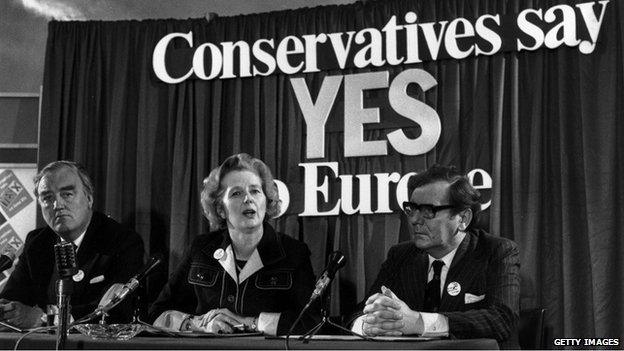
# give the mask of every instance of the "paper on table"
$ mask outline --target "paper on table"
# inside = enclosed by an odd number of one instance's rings
[[[195,338],[215,338],[230,337],[253,336],[258,336],[263,334],[261,332],[245,333],[220,334],[214,333],[210,333],[191,331],[179,332],[181,331],[172,331],[159,328],[151,326],[144,331],[154,334],[161,334],[178,337]]]
[[[444,335],[437,336],[432,336],[425,337],[417,336],[381,336],[369,337],[372,339],[380,341],[426,341],[430,340],[441,339]],[[310,339],[315,340],[340,340],[344,341],[363,340],[363,339],[357,336],[351,335],[315,335]],[[291,335],[289,339],[292,340],[298,340],[302,335]],[[279,338],[283,339],[286,336],[278,336],[274,338]]]

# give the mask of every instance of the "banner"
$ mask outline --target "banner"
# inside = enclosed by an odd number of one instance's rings
[[[18,165],[0,164],[0,254],[17,257],[20,253],[27,234],[36,228],[36,202],[34,194],[33,180],[37,170],[36,165]],[[12,269],[0,273],[0,290],[4,287],[6,280]]]
[[[482,55],[493,55],[503,52],[528,50],[532,51],[545,47],[553,49],[563,46],[577,47],[582,54],[590,54],[594,51],[609,0],[597,1],[590,1],[573,5],[559,4],[548,8],[524,9],[516,14],[484,14],[473,20],[462,17],[422,23],[417,13],[411,11],[391,16],[382,28],[365,28],[355,31],[310,34],[298,36],[290,35],[280,38],[263,38],[250,42],[243,41],[214,43],[210,42],[195,42],[193,32],[167,34],[160,39],[154,48],[152,64],[153,71],[162,82],[176,84],[190,78],[206,80],[266,76],[278,73],[286,74],[313,73],[324,70],[405,65],[450,58],[459,59]]]

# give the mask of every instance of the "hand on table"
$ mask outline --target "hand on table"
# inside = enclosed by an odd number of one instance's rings
[[[0,321],[19,328],[24,329],[33,328],[39,326],[41,323],[41,317],[44,313],[42,309],[37,306],[32,307],[17,301],[11,301],[4,299],[0,299]]]
[[[198,316],[192,319],[191,331],[192,330],[214,333],[233,333],[241,330],[241,325],[249,327],[253,324],[253,317],[244,317],[234,313],[226,308],[221,308],[219,309],[214,309],[201,316]]]
[[[382,285],[382,293],[377,293],[369,297],[366,302],[363,312],[364,311],[362,332],[366,335],[373,336],[395,336],[415,334],[420,334],[423,330],[423,323],[419,312],[411,310],[407,304],[401,300],[389,289]]]

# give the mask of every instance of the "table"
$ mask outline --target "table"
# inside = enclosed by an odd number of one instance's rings
[[[183,338],[156,336],[139,336],[127,341],[105,340],[95,340],[80,334],[70,334],[67,339],[66,349],[281,349],[285,349],[284,340],[275,338],[266,338],[262,336],[195,338]],[[290,349],[433,349],[498,349],[498,343],[493,339],[450,339],[419,341],[382,341],[346,340],[332,340],[319,335],[320,339],[316,339],[305,345],[301,341],[290,339]],[[57,336],[49,334],[30,334],[19,344],[19,349],[54,349]],[[7,332],[1,332],[0,337],[0,349],[13,349],[16,342],[23,334]]]

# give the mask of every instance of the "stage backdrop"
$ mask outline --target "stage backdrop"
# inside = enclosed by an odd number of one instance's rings
[[[340,248],[349,259],[334,287],[333,313],[345,312],[365,296],[390,246],[409,238],[405,220],[397,204],[406,197],[405,184],[410,172],[418,172],[434,163],[453,164],[472,175],[474,183],[483,189],[484,216],[480,222],[494,234],[515,240],[520,245],[522,265],[522,308],[547,307],[553,337],[624,337],[624,274],[622,229],[624,214],[624,108],[623,7],[619,1],[512,0],[506,1],[415,0],[411,1],[382,1],[213,19],[163,20],[107,22],[50,22],[44,77],[40,166],[55,159],[72,159],[84,163],[94,177],[96,207],[135,228],[143,238],[149,253],[169,252],[169,273],[180,261],[182,253],[194,237],[208,230],[199,202],[200,184],[209,171],[232,153],[246,152],[264,160],[283,184],[281,193],[289,207],[274,223],[278,229],[309,244],[316,273],[322,271],[327,253]],[[148,285],[149,298],[154,298],[166,276],[166,272]]]

